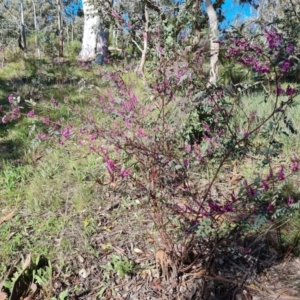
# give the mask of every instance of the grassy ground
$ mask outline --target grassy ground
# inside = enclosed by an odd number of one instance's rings
[[[67,277],[74,273],[71,266],[81,256],[80,260],[89,261],[99,257],[99,250],[109,253],[113,250],[112,238],[96,247],[90,239],[103,231],[110,232],[114,228],[110,225],[99,228],[99,219],[104,212],[109,211],[115,196],[111,197],[105,187],[102,187],[94,180],[106,172],[102,161],[98,156],[91,153],[88,148],[78,146],[75,141],[71,141],[66,147],[62,147],[55,142],[51,142],[40,145],[35,143],[34,136],[29,133],[32,122],[29,117],[7,124],[0,124],[0,155],[1,159],[0,182],[0,249],[0,279],[8,274],[10,267],[21,265],[20,257],[30,253],[33,261],[41,257],[45,257],[55,265],[55,270],[63,276]],[[0,72],[1,93],[0,98],[1,104],[5,107],[7,103],[7,96],[11,93],[23,94],[26,99],[32,98],[36,101],[45,102],[41,106],[42,113],[51,118],[56,119],[63,117],[76,126],[78,121],[72,119],[65,109],[63,103],[65,98],[83,108],[86,106],[86,101],[97,96],[100,92],[106,93],[106,85],[99,74],[98,68],[81,68],[76,64],[54,67],[49,67],[45,62],[42,68],[45,72],[42,83],[36,83],[33,79],[32,72],[37,72],[36,62],[29,60],[26,66],[23,62],[7,64]],[[54,279],[43,273],[44,279],[42,299],[50,299],[51,296],[63,294],[68,288],[65,283],[55,293],[50,286]],[[118,225],[122,222],[127,223],[127,213],[128,199],[124,198],[118,210],[118,215],[110,214],[110,219]],[[51,108],[48,100],[53,97],[61,104],[59,110]],[[97,283],[100,289],[95,289],[94,294],[105,292],[105,280]],[[126,74],[123,79],[128,83],[135,81],[136,76],[132,74]],[[84,289],[72,281],[70,285],[72,290],[76,285],[77,293],[84,293]],[[134,87],[140,90],[141,84]],[[129,263],[129,271],[133,267]],[[119,214],[124,215],[120,219]],[[117,237],[121,234],[116,232]],[[125,209],[126,213],[121,212]]]
[[[32,119],[25,118],[8,124],[0,124],[0,259],[0,279],[8,276],[9,270],[21,265],[20,258],[30,253],[33,261],[45,256],[54,271],[43,271],[41,282],[42,290],[39,299],[68,299],[76,294],[79,299],[99,299],[110,294],[117,299],[118,288],[112,289],[110,280],[115,272],[119,278],[134,271],[142,277],[155,269],[154,255],[157,250],[153,237],[157,234],[147,213],[147,209],[141,210],[141,202],[128,192],[121,191],[116,187],[99,185],[96,179],[107,174],[101,159],[86,148],[78,146],[75,140],[70,140],[65,148],[53,142],[36,144],[28,128],[32,125]],[[42,113],[52,118],[63,117],[76,126],[80,120],[73,119],[64,106],[64,98],[85,108],[87,100],[106,92],[107,86],[96,67],[84,68],[73,63],[57,66],[44,63],[39,65],[33,60],[8,63],[0,72],[0,105],[7,106],[7,97],[11,92],[23,94],[26,100],[30,98],[43,104]],[[278,161],[289,161],[291,156],[299,154],[299,134],[288,136],[282,135],[279,142],[283,145]],[[266,171],[255,163],[255,156],[246,159],[238,165],[237,171],[247,177],[251,178]],[[286,234],[284,238],[298,251],[299,217],[295,217],[285,229]],[[258,107],[258,117],[265,115],[266,111],[261,94],[245,98],[245,110],[251,111]],[[127,83],[132,85],[138,94],[143,95],[143,83],[132,73],[126,73],[124,79]],[[300,128],[300,109],[296,106],[287,113],[296,128]],[[59,109],[53,109],[49,103],[51,96],[61,104]],[[117,279],[115,286],[122,285],[121,280]],[[40,82],[36,81],[37,75],[44,79]],[[92,279],[87,280],[88,276],[84,273],[92,274]],[[228,168],[229,172],[233,171],[233,163]],[[104,114],[96,117],[105,119]],[[298,191],[298,186],[293,187]]]

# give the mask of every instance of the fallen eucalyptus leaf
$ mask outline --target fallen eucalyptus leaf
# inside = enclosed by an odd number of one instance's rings
[[[144,252],[140,249],[138,248],[134,248],[134,252],[138,254],[143,254]]]
[[[4,222],[9,220],[15,215],[15,211],[12,211],[12,212],[5,216],[0,219],[0,224],[4,223]]]

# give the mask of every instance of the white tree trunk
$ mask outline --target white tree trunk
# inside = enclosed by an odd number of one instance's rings
[[[64,43],[63,26],[62,9],[62,5],[61,0],[57,0],[57,5],[58,21],[59,39],[59,57],[63,57],[64,47]]]
[[[36,9],[35,2],[36,1],[32,0],[33,10],[34,21],[35,35],[35,42],[37,54],[39,59],[41,58],[39,45],[38,38],[38,27],[37,22]]]
[[[144,32],[143,33],[143,44],[142,55],[140,63],[140,66],[138,67],[137,74],[140,75],[144,76],[144,69],[146,60],[146,56],[148,48],[148,42],[149,18],[147,7],[145,7],[145,19],[146,19]]]
[[[25,26],[24,17],[24,9],[23,0],[20,0],[21,19],[21,32],[23,44],[23,47],[25,52],[27,51],[26,36]]]
[[[79,60],[86,61],[95,59],[96,51],[97,34],[100,23],[100,17],[95,9],[95,7],[93,3],[91,3],[91,0],[83,0],[84,22],[83,40],[82,43],[81,51],[78,57]]]
[[[205,0],[205,3],[209,19],[210,29],[210,72],[209,85],[215,85],[217,81],[218,73],[218,61],[219,53],[218,32],[218,20],[216,12],[212,4],[211,0]]]

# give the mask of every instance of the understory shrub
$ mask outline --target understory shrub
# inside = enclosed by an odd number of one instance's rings
[[[133,88],[125,84],[120,70],[103,69],[102,77],[111,87],[97,98],[86,99],[87,109],[71,104],[66,98],[63,104],[51,99],[54,106],[65,105],[74,119],[80,120],[81,125],[76,127],[66,119],[52,120],[37,113],[34,107],[25,115],[37,122],[43,122],[48,129],[36,136],[42,140],[57,140],[61,146],[68,146],[69,140],[76,141],[102,157],[107,176],[99,174],[97,181],[101,185],[112,183],[119,186],[119,191],[133,199],[137,196],[143,204],[143,209],[149,214],[159,234],[156,242],[171,257],[178,274],[190,271],[194,265],[200,263],[210,270],[214,260],[221,252],[231,256],[239,263],[253,270],[265,253],[259,245],[262,239],[255,239],[256,234],[266,237],[265,232],[274,231],[279,234],[280,225],[289,217],[299,212],[299,191],[289,184],[299,170],[299,160],[296,155],[286,162],[275,164],[273,159],[280,156],[280,148],[276,142],[282,126],[289,127],[288,134],[296,134],[291,121],[287,119],[286,113],[297,99],[300,88],[283,82],[283,75],[296,68],[295,58],[299,53],[297,41],[299,30],[287,35],[291,24],[300,28],[299,21],[295,16],[294,23],[280,21],[277,27],[256,25],[256,34],[249,34],[244,28],[233,30],[224,42],[219,41],[229,65],[236,64],[248,73],[247,82],[240,85],[258,86],[268,107],[268,114],[258,118],[258,111],[246,111],[248,98],[244,96],[244,88],[231,90],[221,84],[207,86],[208,79],[205,67],[210,53],[199,47],[195,52],[183,53],[185,44],[181,48],[173,43],[165,43],[162,32],[154,32],[151,40],[157,49],[148,67],[149,75],[144,78],[144,92],[137,95]],[[243,161],[250,153],[258,156],[257,166],[266,168],[265,174],[241,180],[237,186],[232,178],[223,190],[217,191],[228,171],[225,167],[233,161]],[[2,117],[2,123],[22,117],[22,109],[14,96],[9,95],[11,110]],[[257,139],[264,142],[256,144]]]

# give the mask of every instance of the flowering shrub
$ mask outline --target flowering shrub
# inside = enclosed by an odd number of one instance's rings
[[[242,91],[236,90],[232,92],[222,85],[207,87],[208,74],[205,70],[205,63],[209,55],[202,49],[184,55],[171,43],[164,44],[160,39],[160,33],[153,40],[157,46],[157,51],[149,68],[149,77],[145,79],[145,97],[138,96],[130,86],[126,85],[119,71],[103,72],[103,78],[110,81],[110,88],[105,95],[99,95],[98,99],[89,100],[90,109],[84,110],[65,101],[71,114],[81,121],[81,126],[77,128],[60,120],[51,120],[44,116],[38,116],[33,108],[28,113],[22,113],[22,108],[13,96],[9,96],[10,110],[3,115],[2,122],[6,123],[22,116],[35,119],[43,123],[49,129],[36,137],[43,140],[56,139],[61,146],[67,146],[67,141],[75,137],[79,144],[85,146],[102,157],[111,183],[120,182],[121,189],[132,195],[137,195],[147,203],[149,213],[157,227],[160,239],[159,243],[177,258],[179,272],[190,270],[192,266],[191,255],[192,250],[197,253],[197,258],[209,249],[213,252],[220,245],[219,241],[223,238],[230,239],[240,225],[238,221],[233,228],[228,215],[245,215],[243,222],[252,215],[256,215],[255,230],[261,228],[266,220],[289,214],[297,207],[294,193],[287,194],[281,192],[293,172],[297,172],[299,168],[298,158],[292,158],[289,172],[285,164],[273,168],[270,151],[276,136],[279,132],[278,125],[285,118],[285,112],[292,104],[300,90],[291,84],[284,88],[283,75],[295,67],[294,55],[298,52],[296,40],[285,39],[284,34],[273,28],[266,28],[257,35],[248,38],[240,31],[222,44],[226,52],[226,57],[252,72],[251,83],[260,86],[269,110],[268,114],[257,120],[257,112],[246,113],[244,106],[246,99],[242,97]],[[258,152],[253,142],[264,137],[265,154],[260,156],[262,164],[270,166],[269,173],[266,177],[258,178],[252,182],[244,180],[237,191],[226,191],[214,196],[213,191],[220,181],[226,165],[233,160],[241,160],[250,152]],[[213,175],[203,183],[203,169],[209,170]],[[179,253],[174,250],[180,242],[184,250]],[[54,99],[50,99],[53,106],[59,108],[59,103]],[[248,255],[252,251],[251,247],[240,252]],[[106,114],[105,120],[98,119],[101,114]],[[238,121],[242,114],[242,122]]]

